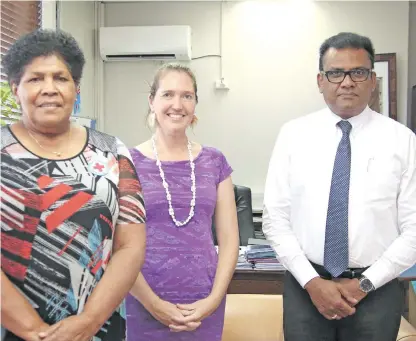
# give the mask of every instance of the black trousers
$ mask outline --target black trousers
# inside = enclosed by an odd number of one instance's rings
[[[356,314],[340,320],[328,320],[322,316],[313,304],[307,291],[301,287],[293,275],[286,271],[283,297],[284,311],[284,329],[285,341],[396,341],[404,305],[404,287],[397,279],[368,294],[356,307]]]

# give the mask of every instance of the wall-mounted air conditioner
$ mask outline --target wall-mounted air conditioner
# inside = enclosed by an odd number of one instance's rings
[[[116,61],[159,60],[191,60],[191,30],[190,26],[126,26],[124,27],[101,27],[99,30],[99,41],[100,55],[104,61]]]

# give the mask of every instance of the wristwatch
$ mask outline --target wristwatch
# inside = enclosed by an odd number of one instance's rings
[[[359,286],[362,291],[366,293],[368,293],[375,290],[375,288],[373,284],[366,276],[362,275],[358,278],[359,280]]]

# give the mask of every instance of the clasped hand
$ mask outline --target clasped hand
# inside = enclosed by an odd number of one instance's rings
[[[33,336],[30,341],[90,341],[100,328],[94,321],[85,314],[81,313],[80,315],[71,316],[60,321],[50,326],[45,324],[41,326]]]
[[[210,315],[218,306],[214,300],[208,297],[189,304],[174,304],[160,299],[154,306],[151,313],[159,322],[169,327],[172,332],[192,331],[198,328],[201,324],[203,319]]]
[[[364,298],[367,294],[360,289],[358,279],[346,279],[326,280],[318,277],[311,280],[305,287],[309,294],[313,303],[320,313],[326,318],[330,320],[344,318],[354,314],[356,310],[355,306]]]
[[[152,308],[151,313],[158,321],[170,328],[171,332],[192,331],[198,328],[201,324],[203,319],[210,315],[217,308],[218,304],[212,298],[208,297],[190,304],[174,304],[160,299]],[[90,341],[94,335],[98,332],[99,328],[90,317],[83,313],[79,315],[71,316],[60,321],[50,326],[44,323],[33,331],[29,337],[28,341]]]

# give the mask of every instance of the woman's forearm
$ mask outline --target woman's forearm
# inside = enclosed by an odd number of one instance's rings
[[[238,237],[233,239],[233,236],[228,236],[219,246],[218,263],[214,282],[212,290],[210,296],[215,299],[219,303],[227,292],[228,287],[234,273],[237,262],[239,250],[239,246]]]
[[[215,219],[216,233],[219,247],[218,262],[215,278],[210,296],[215,302],[219,304],[227,292],[228,287],[234,273],[237,262],[239,250],[239,245],[238,222],[233,184],[230,176],[219,184],[217,192],[217,202],[215,210]]]
[[[42,327],[47,327],[47,326],[29,302],[16,288],[4,273],[5,272],[1,271],[1,321],[2,326],[24,340],[31,340]]]
[[[118,249],[114,253],[102,278],[93,291],[86,304],[83,313],[91,318],[96,328],[99,329],[117,308],[128,293],[138,275],[144,260],[144,245],[133,245],[128,247]]]
[[[139,273],[136,281],[130,291],[130,294],[134,296],[145,308],[147,311],[151,311],[154,305],[159,299],[159,298],[154,292],[149,285],[142,274],[143,273]]]

